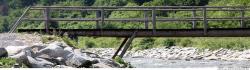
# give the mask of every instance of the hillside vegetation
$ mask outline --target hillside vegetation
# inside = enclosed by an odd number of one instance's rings
[[[250,0],[73,0],[75,1],[69,0],[0,0],[0,32],[6,32],[9,30],[9,26],[20,16],[26,7],[31,6],[250,6]],[[185,47],[193,47],[215,49],[223,48],[241,50],[250,48],[250,42],[249,38],[138,38],[133,42],[132,47],[135,49],[146,49],[156,47],[180,46]],[[122,38],[101,38],[83,37],[79,37],[79,42],[73,41],[68,41],[81,48],[104,47],[118,47],[122,40]],[[95,12],[83,11],[74,11],[76,12],[68,11],[53,11],[51,17],[70,18],[95,18]],[[95,22],[51,22],[54,24],[60,23],[60,24],[52,26],[53,28],[74,29],[91,29],[95,28]],[[132,11],[127,12],[119,11],[109,11],[105,15],[106,18],[124,18],[143,17],[143,12],[137,11],[132,12]],[[122,29],[135,28],[140,29],[144,26],[142,22],[138,22],[135,26],[134,22],[126,22],[126,24],[116,24],[119,23],[125,23],[123,22],[107,22],[102,28]],[[188,22],[157,22],[157,28],[162,29],[166,28],[171,29],[182,28],[189,29],[192,25]],[[235,28],[240,26],[239,22],[231,21],[222,21],[218,22],[209,22],[209,26],[212,28]],[[157,12],[157,17],[183,17],[192,16],[192,12]],[[44,22],[25,21],[18,28],[28,28],[26,29],[35,28],[44,28]],[[239,16],[240,12],[209,12],[209,17],[232,17]],[[40,11],[34,11],[27,17],[37,17],[42,16]],[[202,22],[198,22],[198,28],[202,28]],[[250,16],[250,12],[246,12],[246,16]],[[249,26],[249,21],[246,21],[248,28]],[[182,24],[175,24],[177,23],[184,23]]]

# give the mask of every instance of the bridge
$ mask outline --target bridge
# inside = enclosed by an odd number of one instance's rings
[[[123,56],[134,38],[137,37],[250,37],[250,28],[247,28],[246,21],[250,20],[250,16],[245,14],[250,11],[249,6],[165,6],[143,7],[124,7],[120,6],[112,7],[114,6],[108,7],[101,7],[79,6],[33,6],[27,8],[21,16],[13,25],[9,33],[12,33],[16,31],[21,32],[26,32],[30,33],[37,32],[42,33],[62,35],[66,33],[67,34],[73,36],[83,36],[106,37],[125,37],[125,38],[121,45],[115,54],[114,57],[118,54],[121,49],[124,48],[120,56],[121,57]],[[78,22],[93,21],[97,23],[95,23],[96,29],[50,29],[49,25],[51,21],[80,21]],[[76,11],[89,11],[96,12],[96,18],[52,18],[50,15],[52,11],[61,11],[59,10]],[[107,21],[118,22],[143,22],[144,28],[140,29],[106,29],[102,27]],[[104,16],[107,14],[107,11],[139,11],[144,12],[143,18],[110,18]],[[193,26],[188,29],[161,29],[157,28],[157,22],[178,22],[180,21],[191,22]],[[212,28],[208,25],[210,21],[236,21],[240,23],[240,26],[237,26],[237,28]],[[20,25],[22,21],[44,21],[45,25],[44,29],[17,29],[18,25]],[[175,17],[159,17],[156,12],[177,12],[179,11],[191,12],[193,16],[173,18]],[[239,12],[240,15],[233,17],[209,17],[207,12],[219,12],[217,11],[226,12],[232,12],[230,13]],[[40,18],[25,17],[29,11],[33,11],[35,10],[42,11],[43,16]],[[200,28],[197,27],[198,22],[202,22],[202,27]]]

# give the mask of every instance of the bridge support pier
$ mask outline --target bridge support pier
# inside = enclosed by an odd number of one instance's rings
[[[116,59],[115,58],[123,47],[125,43],[126,43],[129,38],[127,36],[123,41],[120,46],[115,53],[112,58],[112,59]]]
[[[129,48],[136,35],[136,32],[134,32],[132,36],[130,38],[126,37],[118,49],[113,56],[112,59],[116,59],[115,58],[118,54],[119,53],[120,53],[119,57],[123,58],[123,57]],[[121,52],[121,50],[122,50],[122,51]]]

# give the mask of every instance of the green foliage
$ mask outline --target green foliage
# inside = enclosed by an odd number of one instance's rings
[[[0,68],[11,68],[16,62],[16,60],[11,58],[0,58]]]
[[[146,2],[149,2],[153,0],[129,0],[131,1],[138,4],[139,6]]]
[[[176,40],[174,39],[165,39],[167,40],[163,40],[163,46],[169,47],[173,46],[176,46]]]
[[[243,37],[241,38],[198,38],[192,39],[193,41],[193,46],[203,49],[207,48],[208,49],[214,50],[222,48],[230,49],[235,50],[241,50],[248,49],[250,48],[249,44],[250,46],[250,42],[248,36],[247,38]]]
[[[196,6],[200,5],[201,6],[202,5],[206,5],[207,4],[209,0],[166,0],[167,4],[173,6]]]
[[[96,3],[95,1],[94,6],[121,6],[126,5],[127,1],[125,0],[96,0]]]
[[[135,42],[139,42],[134,45],[132,45],[132,47],[134,50],[138,50],[149,49],[154,47],[155,39],[153,38],[145,38],[141,39],[139,41],[135,41]]]
[[[69,0],[0,0],[0,6],[4,4],[8,4],[8,14],[5,16],[0,16],[0,32],[5,32],[9,30],[8,28],[10,24],[14,22],[18,17],[20,17],[25,7],[30,6],[48,5],[49,6],[142,6],[202,6],[206,5],[211,6],[246,6],[250,5],[250,0],[73,0],[75,1]],[[167,47],[176,45],[177,46],[187,47],[194,46],[192,47],[215,49],[224,48],[240,50],[244,49],[248,49],[250,44],[249,43],[248,38],[244,39],[245,38],[218,38],[220,39],[214,38],[140,38],[135,40],[132,44],[132,49],[146,49],[161,46],[165,46]],[[79,37],[78,42],[70,39],[64,36],[62,40],[63,40],[70,45],[79,48],[85,48],[100,47],[105,48],[110,47],[115,48],[120,45],[121,39],[119,38],[97,38],[89,37],[91,38],[83,37]],[[96,12],[86,11],[51,11],[51,18],[96,18]],[[51,28],[76,29],[95,29],[95,22],[67,22],[69,21],[57,22],[51,21],[51,24],[56,24],[51,26]],[[137,29],[141,29],[144,27],[143,22],[106,22],[102,27],[105,29],[130,29],[132,28]],[[144,12],[138,11],[105,11],[105,18],[144,18],[143,16]],[[191,22],[157,22],[157,29],[190,29],[192,25],[191,26]],[[192,12],[174,11],[157,11],[157,18],[179,18],[192,17]],[[235,28],[240,26],[238,21],[210,21],[209,24],[210,28]],[[238,17],[241,12],[209,11],[207,16],[211,18],[216,17]],[[44,27],[44,22],[25,21],[19,28],[24,28],[28,29],[32,28],[36,28],[36,29]],[[27,17],[32,18],[32,17],[37,18],[41,18],[41,11],[31,11]],[[44,42],[49,42],[55,40],[61,40],[58,38],[46,38],[42,38]],[[202,28],[203,26],[201,21],[197,23],[198,28]],[[197,16],[202,16],[202,12],[197,11]],[[245,21],[248,27],[250,27],[250,21]],[[245,16],[250,16],[250,12],[246,12]],[[150,18],[151,12],[148,12]],[[148,27],[152,27],[151,23]]]
[[[64,36],[63,38],[62,36],[62,40],[68,45],[75,48],[80,48],[80,46],[79,46],[77,41],[76,40],[72,40],[68,37]]]
[[[94,42],[90,41],[86,41],[85,44],[86,47],[89,48],[94,48],[96,46]]]
[[[122,68],[132,68],[134,67],[130,64],[126,62],[121,58],[117,56],[118,57],[115,57],[114,61],[122,66]]]
[[[179,45],[183,47],[192,47],[192,41],[190,39],[184,38],[179,41]]]
[[[60,37],[55,36],[43,35],[41,38],[43,43],[50,43],[56,41],[62,41]]]
[[[0,32],[5,32],[9,31],[9,23],[7,19],[4,19],[2,22],[0,19]]]

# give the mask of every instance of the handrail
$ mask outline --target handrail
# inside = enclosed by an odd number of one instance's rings
[[[155,33],[157,28],[156,27],[156,21],[164,22],[169,21],[192,21],[193,26],[191,27],[195,28],[196,26],[197,21],[203,21],[204,26],[204,34],[205,36],[208,28],[209,30],[208,21],[240,21],[242,29],[243,27],[244,29],[245,25],[244,21],[246,20],[250,20],[250,18],[249,16],[245,16],[245,12],[248,11],[250,11],[250,6],[33,6],[28,8],[31,10],[40,10],[44,11],[44,18],[23,18],[27,10],[25,12],[19,19],[13,27],[11,31],[11,32],[15,32],[12,30],[15,30],[17,26],[22,19],[25,20],[41,21],[45,21],[45,28],[48,32],[49,27],[47,26],[49,23],[49,21],[96,21],[96,28],[102,30],[102,24],[104,24],[106,20],[107,21],[124,21],[141,22],[145,22],[145,29],[148,29],[148,22],[151,22],[153,30],[153,33]],[[82,11],[96,11],[96,18],[51,18],[49,13],[51,12],[49,10],[55,11],[62,10]],[[144,12],[144,18],[106,18],[105,15],[106,11],[140,11]],[[159,11],[187,11],[192,12],[192,16],[185,18],[163,18],[157,17],[157,13],[155,13]],[[219,17],[221,18],[215,17],[209,17],[208,12],[210,12],[211,11],[225,11],[240,12],[241,14],[240,16],[234,17]],[[145,12],[152,13],[149,15],[145,15]],[[198,16],[196,12],[201,12],[200,16],[199,14]]]
[[[246,8],[250,7],[250,6],[34,6],[31,8],[242,8],[242,7]]]

